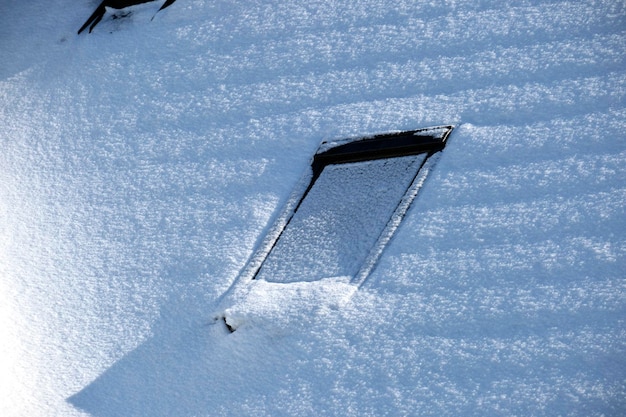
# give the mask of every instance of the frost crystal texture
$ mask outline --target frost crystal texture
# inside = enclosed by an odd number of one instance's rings
[[[426,157],[426,153],[420,155],[341,164],[333,164],[326,166],[302,203],[266,260],[257,277],[270,281],[286,282],[297,281],[311,281],[334,276],[355,276],[394,212]]]

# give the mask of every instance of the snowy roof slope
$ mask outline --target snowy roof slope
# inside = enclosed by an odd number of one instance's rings
[[[90,35],[75,33],[99,2],[4,0],[0,6],[0,288],[0,410],[2,416],[429,415],[619,415],[626,407],[626,105],[626,5],[612,0],[562,1],[288,1],[180,0],[150,21],[159,3],[137,6],[126,19],[105,19]],[[321,141],[443,124],[457,125],[440,160],[367,283],[357,291],[341,277],[308,283],[277,284],[260,281],[228,290],[301,175]],[[223,316],[238,330],[231,334],[217,317]]]

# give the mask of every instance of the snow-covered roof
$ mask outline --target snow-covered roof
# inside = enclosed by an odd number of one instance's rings
[[[180,0],[154,16],[163,1],[137,5],[122,19],[108,13],[91,33],[75,34],[99,2],[70,0],[30,1],[4,0],[0,6],[0,374],[0,416],[111,416],[444,415],[620,415],[626,405],[626,5],[614,0],[546,1],[388,1]],[[236,286],[241,272],[266,235],[322,143],[437,125],[456,125],[444,151],[366,282],[358,289],[344,276],[309,282],[278,283],[260,279]]]

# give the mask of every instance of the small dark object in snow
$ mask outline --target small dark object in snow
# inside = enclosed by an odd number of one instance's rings
[[[222,319],[226,327],[230,333],[233,333],[236,329],[228,323],[225,316],[221,318]]]
[[[139,4],[150,2],[156,0],[104,0],[96,9],[92,15],[87,20],[84,24],[78,31],[79,34],[90,25],[89,30],[90,34],[94,28],[101,20],[106,12],[106,7],[116,9],[120,9]],[[167,0],[159,9],[157,13],[167,7],[174,3],[175,0]]]

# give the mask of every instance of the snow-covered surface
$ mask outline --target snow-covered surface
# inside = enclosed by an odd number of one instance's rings
[[[160,2],[136,7],[127,19],[104,19],[91,34],[75,34],[99,2],[94,0],[0,1],[0,416],[121,416],[406,415],[429,416],[540,415],[620,416],[626,409],[626,4],[615,0],[283,1],[179,0],[150,21]],[[254,281],[246,286],[231,286],[294,189],[321,141],[455,123],[445,151],[365,284],[356,291],[345,276],[294,284]]]
[[[271,251],[256,278],[272,282],[311,281],[327,277],[346,276],[355,277],[407,191],[427,155],[423,153],[419,155],[340,164],[331,164],[325,167]]]

